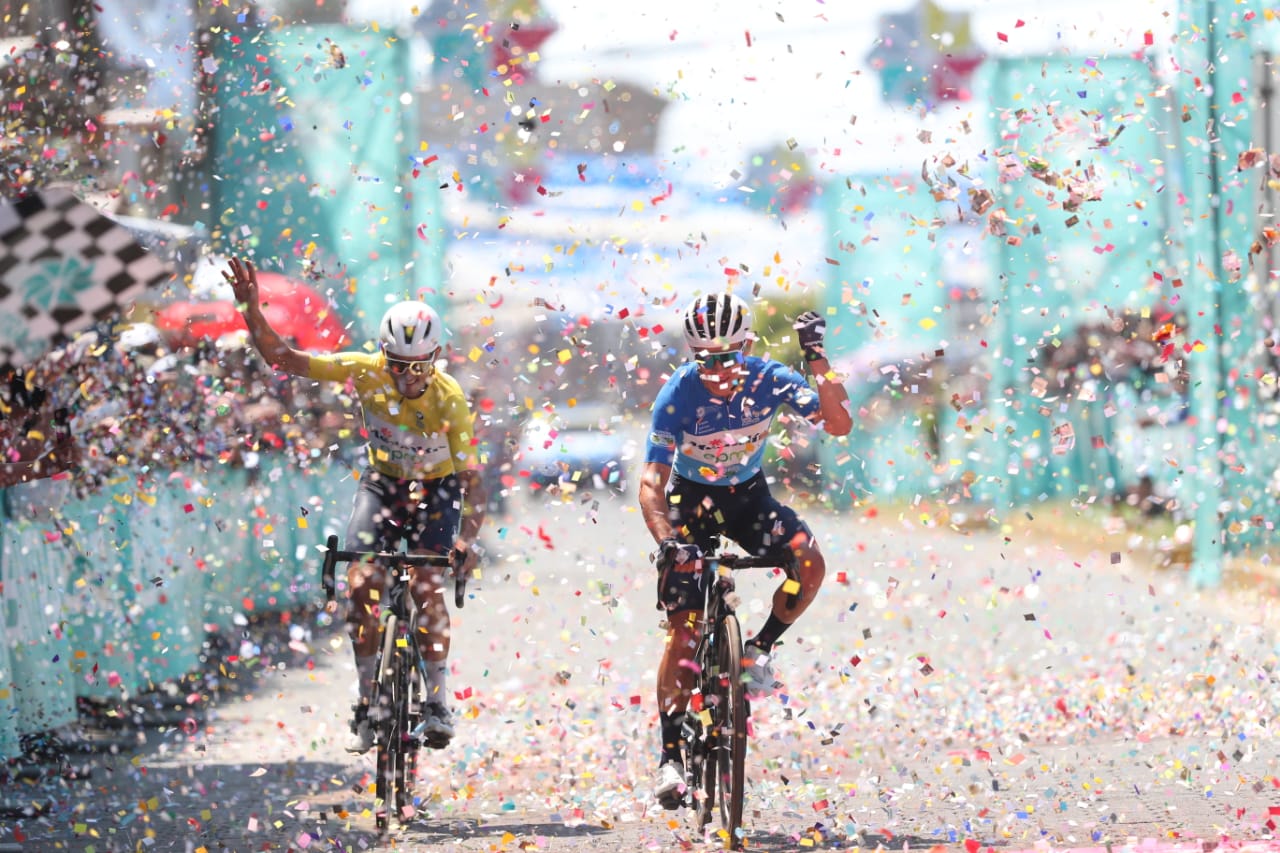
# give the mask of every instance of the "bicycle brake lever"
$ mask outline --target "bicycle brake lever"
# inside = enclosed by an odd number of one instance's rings
[[[455,549],[451,551],[451,560],[455,582],[455,606],[460,609],[464,607],[467,575],[464,569],[466,558],[466,553]]]
[[[338,539],[337,535],[330,535],[326,542],[327,547],[322,567],[322,587],[325,593],[327,602],[334,602],[336,590],[335,568]]]

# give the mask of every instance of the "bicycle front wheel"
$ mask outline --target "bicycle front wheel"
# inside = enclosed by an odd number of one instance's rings
[[[391,809],[395,807],[395,771],[397,760],[398,744],[395,732],[396,683],[398,667],[396,640],[399,628],[396,615],[388,614],[382,626],[382,634],[376,667],[376,679],[370,706],[368,710],[375,735],[375,823],[378,830],[383,833],[388,829]]]
[[[708,735],[711,752],[704,768],[705,809],[710,810],[718,798],[721,828],[725,832],[728,850],[740,850],[742,845],[742,820],[744,804],[745,762],[747,739],[747,706],[742,678],[743,645],[737,617],[731,613],[722,617],[715,634],[716,667],[703,687],[711,703],[712,726]],[[705,827],[709,815],[702,820]]]
[[[413,783],[416,772],[416,741],[412,733],[412,705],[414,686],[417,682],[418,675],[414,662],[414,650],[405,645],[397,649],[397,667],[392,718],[393,763],[394,799],[398,820],[401,825],[408,825],[413,819],[415,812],[412,796]],[[410,635],[408,642],[414,641]]]

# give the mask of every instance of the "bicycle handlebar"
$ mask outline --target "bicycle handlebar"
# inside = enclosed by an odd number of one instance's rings
[[[452,556],[433,554],[407,554],[395,552],[353,551],[338,549],[338,535],[330,535],[326,541],[325,555],[322,566],[322,585],[327,601],[333,601],[336,593],[335,567],[338,561],[381,560],[416,566],[430,566],[453,567],[455,575],[455,606],[461,609],[464,605],[467,578],[465,573],[460,571],[462,565],[456,564]]]
[[[770,568],[779,568],[783,570],[788,580],[799,583],[794,558],[787,560],[780,560],[775,557],[755,556],[729,553],[719,555],[713,554],[704,555],[704,560],[718,563],[731,569]],[[796,592],[787,592],[786,604],[789,610],[795,606],[798,596]]]
[[[721,564],[732,569],[763,568],[782,568],[790,575],[790,567],[779,565],[780,561],[774,558],[727,553],[722,555],[708,555],[703,558]]]

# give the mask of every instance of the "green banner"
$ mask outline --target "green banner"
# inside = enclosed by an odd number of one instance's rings
[[[261,266],[316,281],[337,300],[357,346],[372,336],[386,305],[405,298],[422,299],[442,308],[444,240],[439,209],[440,196],[431,155],[416,131],[418,109],[409,71],[408,43],[387,34],[338,26],[291,26],[278,29],[222,31],[215,43],[217,120],[213,136],[215,239],[225,251],[254,256]]]
[[[935,487],[930,481],[934,461],[929,458],[919,410],[924,397],[894,381],[894,375],[881,372],[907,361],[919,364],[943,347],[951,331],[944,314],[949,292],[944,279],[933,226],[939,207],[919,180],[904,174],[852,176],[824,190],[833,281],[824,291],[828,347],[836,371],[848,377],[852,409],[860,426],[844,442],[824,444],[821,457],[834,485],[831,496],[839,506],[870,493],[909,499]]]
[[[1256,183],[1241,167],[1253,141],[1253,119],[1261,104],[1254,88],[1253,48],[1245,33],[1262,17],[1255,4],[1201,0],[1182,4],[1179,20],[1186,23],[1177,33],[1174,55],[1178,68],[1176,114],[1182,119],[1175,174],[1183,182],[1186,202],[1177,223],[1178,273],[1187,283],[1189,304],[1185,351],[1192,386],[1193,448],[1188,450],[1187,501],[1195,517],[1193,580],[1204,586],[1220,581],[1224,546],[1239,547],[1244,541],[1225,542],[1223,532],[1244,532],[1256,499],[1265,494],[1267,473],[1274,468],[1274,458],[1249,460],[1249,435],[1256,427],[1255,402],[1239,393],[1245,383],[1249,354],[1260,317],[1251,317],[1245,273],[1257,221],[1253,212]]]
[[[989,249],[1001,288],[993,368],[993,398],[1000,394],[1007,413],[1003,471],[1009,500],[1015,504],[1052,496],[1087,501],[1120,498],[1131,484],[1124,482],[1116,432],[1123,408],[1116,391],[1127,369],[1110,361],[1108,350],[1117,340],[1112,329],[1137,322],[1166,297],[1164,161],[1169,157],[1161,131],[1164,104],[1153,94],[1158,88],[1149,67],[1141,60],[1080,57],[1001,59],[991,70],[990,79],[998,207],[1002,215]]]

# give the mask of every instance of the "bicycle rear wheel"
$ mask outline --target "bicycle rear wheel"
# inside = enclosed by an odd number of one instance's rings
[[[382,625],[382,634],[376,667],[376,678],[368,712],[375,735],[375,823],[378,830],[383,833],[388,829],[390,818],[389,812],[395,803],[394,784],[397,750],[397,740],[395,732],[395,701],[397,673],[399,669],[396,640],[399,628],[397,617],[388,613]]]
[[[706,727],[698,725],[696,741],[692,741],[687,745],[689,779],[697,788],[694,795],[694,804],[696,808],[696,828],[700,834],[705,831],[715,811],[716,799],[716,781],[714,741],[715,736],[710,726]]]
[[[704,681],[703,689],[711,706],[712,722],[708,736],[709,753],[703,769],[702,780],[705,796],[699,807],[701,828],[705,828],[718,801],[721,827],[726,834],[727,845],[730,850],[741,850],[745,776],[745,762],[747,735],[747,708],[742,679],[742,663],[743,647],[740,627],[735,615],[731,613],[722,617],[715,634],[715,668]]]

